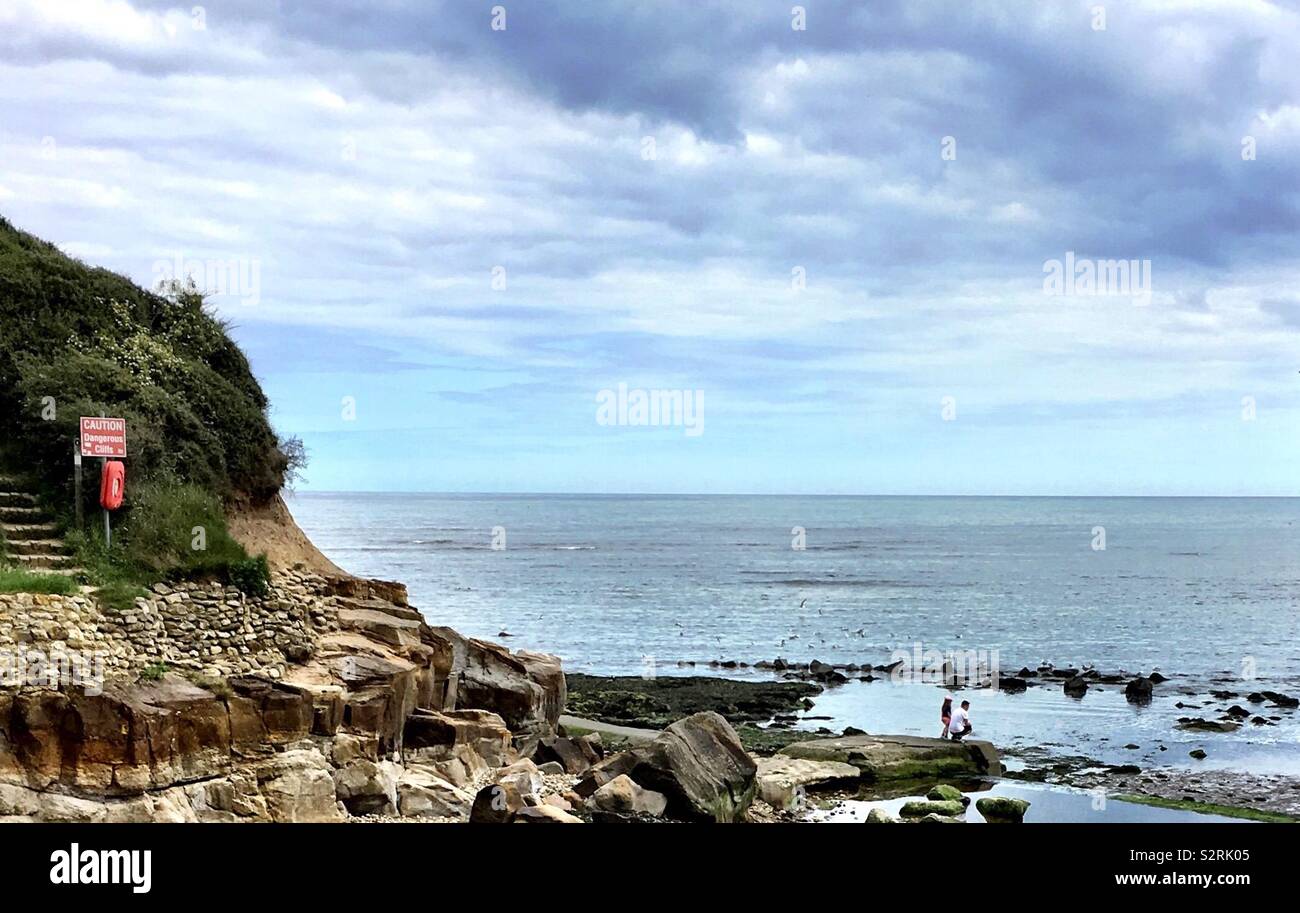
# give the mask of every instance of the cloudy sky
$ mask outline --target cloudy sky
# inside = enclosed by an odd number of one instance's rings
[[[2,0],[0,21],[0,214],[81,258],[150,285],[178,262],[213,292],[273,401],[274,425],[308,443],[307,489],[895,493],[1296,494],[1300,474],[1300,13],[1292,4],[1219,0],[864,2],[733,0],[636,1],[214,0],[200,7],[142,0]],[[702,432],[598,422],[597,397],[619,385],[702,397]],[[1049,289],[1044,278],[1069,255],[1077,270],[1102,260],[1136,261],[1150,288]]]

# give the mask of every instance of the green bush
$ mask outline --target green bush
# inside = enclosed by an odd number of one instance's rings
[[[65,539],[75,550],[80,562],[101,585],[100,600],[107,606],[123,609],[130,607],[137,595],[145,595],[141,585],[161,578],[174,582],[190,580],[213,580],[236,586],[252,596],[264,595],[269,589],[270,568],[264,555],[253,559],[229,533],[217,498],[196,485],[171,482],[148,482],[128,488],[122,509],[114,514],[114,529],[111,547],[106,546],[102,529],[97,522],[89,524],[87,531],[70,531]]]
[[[269,590],[270,570],[266,555],[262,554],[256,557],[234,562],[230,565],[228,582],[236,587],[244,593],[253,596],[265,596]]]
[[[0,456],[17,465],[34,467],[46,494],[59,504],[69,504],[72,484],[71,448],[80,415],[110,415],[128,420],[129,483],[168,479],[196,485],[223,500],[240,495],[260,502],[279,492],[292,465],[266,419],[267,401],[244,356],[192,286],[174,283],[161,295],[141,289],[122,276],[89,267],[0,219],[0,427],[7,429]],[[91,465],[85,495],[92,508],[98,479]]]
[[[104,584],[96,589],[95,598],[103,608],[114,612],[123,613],[134,609],[136,598],[143,598],[148,596],[148,590],[143,586],[120,580]]]
[[[163,678],[170,670],[169,666],[164,662],[158,662],[145,667],[140,674],[140,679],[146,681],[157,681]]]

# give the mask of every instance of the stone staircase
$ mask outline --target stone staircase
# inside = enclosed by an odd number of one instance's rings
[[[40,507],[35,496],[23,483],[11,476],[0,475],[0,531],[3,531],[5,556],[7,561],[20,568],[32,571],[77,576],[85,573],[77,564],[70,548],[59,538],[58,527]]]

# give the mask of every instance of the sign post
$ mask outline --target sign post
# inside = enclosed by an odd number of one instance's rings
[[[124,419],[103,417],[84,417],[80,417],[80,455],[101,458],[101,488],[109,459],[126,458],[126,423]],[[103,510],[106,548],[111,546],[111,523],[109,509],[105,506]],[[80,499],[78,499],[78,510],[80,510]]]
[[[82,493],[82,455],[80,438],[74,442],[74,477],[76,526],[78,530],[84,530],[84,507]]]

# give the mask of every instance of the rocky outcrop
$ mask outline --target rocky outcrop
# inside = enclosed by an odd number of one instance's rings
[[[860,771],[853,765],[836,761],[818,761],[793,758],[779,754],[772,757],[756,759],[757,769],[758,797],[776,809],[789,810],[800,806],[807,791],[819,788],[838,787],[856,780],[860,777]]]
[[[151,630],[177,655],[226,657],[226,647],[204,649],[223,613],[254,613],[240,622],[254,639],[282,614],[294,637],[276,641],[281,664],[230,663],[219,677],[210,663],[182,664],[183,675],[158,662],[148,679],[121,672],[101,682],[0,690],[0,814],[37,820],[336,821],[352,814],[465,820],[475,801],[466,788],[493,769],[517,763],[545,737],[553,743],[566,688],[558,659],[541,654],[515,652],[427,625],[397,584],[300,575],[281,576],[274,591],[285,606],[226,604],[204,623],[159,620]],[[202,617],[201,602],[191,591],[162,588],[153,597]],[[565,743],[560,750],[585,759],[584,747]],[[525,779],[534,784],[541,775],[529,760]],[[193,650],[175,642],[177,635],[195,637]],[[72,634],[52,623],[46,636]],[[86,636],[84,620],[77,622],[76,634]]]
[[[756,793],[756,763],[745,751],[730,724],[719,714],[705,711],[677,721],[652,741],[606,759],[591,769],[575,786],[577,794],[588,797],[620,775],[626,775],[639,786],[663,794],[667,799],[667,815],[676,818],[736,822],[742,820]]]
[[[455,673],[450,684],[449,698],[456,707],[486,707],[499,714],[513,734],[517,747],[526,748],[529,754],[541,740],[555,737],[559,718],[566,700],[565,678],[558,657],[525,651],[512,652],[499,645],[462,636],[448,627],[429,628],[433,635],[449,645]]]
[[[968,739],[957,741],[919,737],[858,735],[798,742],[782,748],[781,755],[815,761],[844,763],[856,767],[865,782],[911,779],[940,779],[968,777],[999,776],[1002,772],[997,750],[986,741]]]

